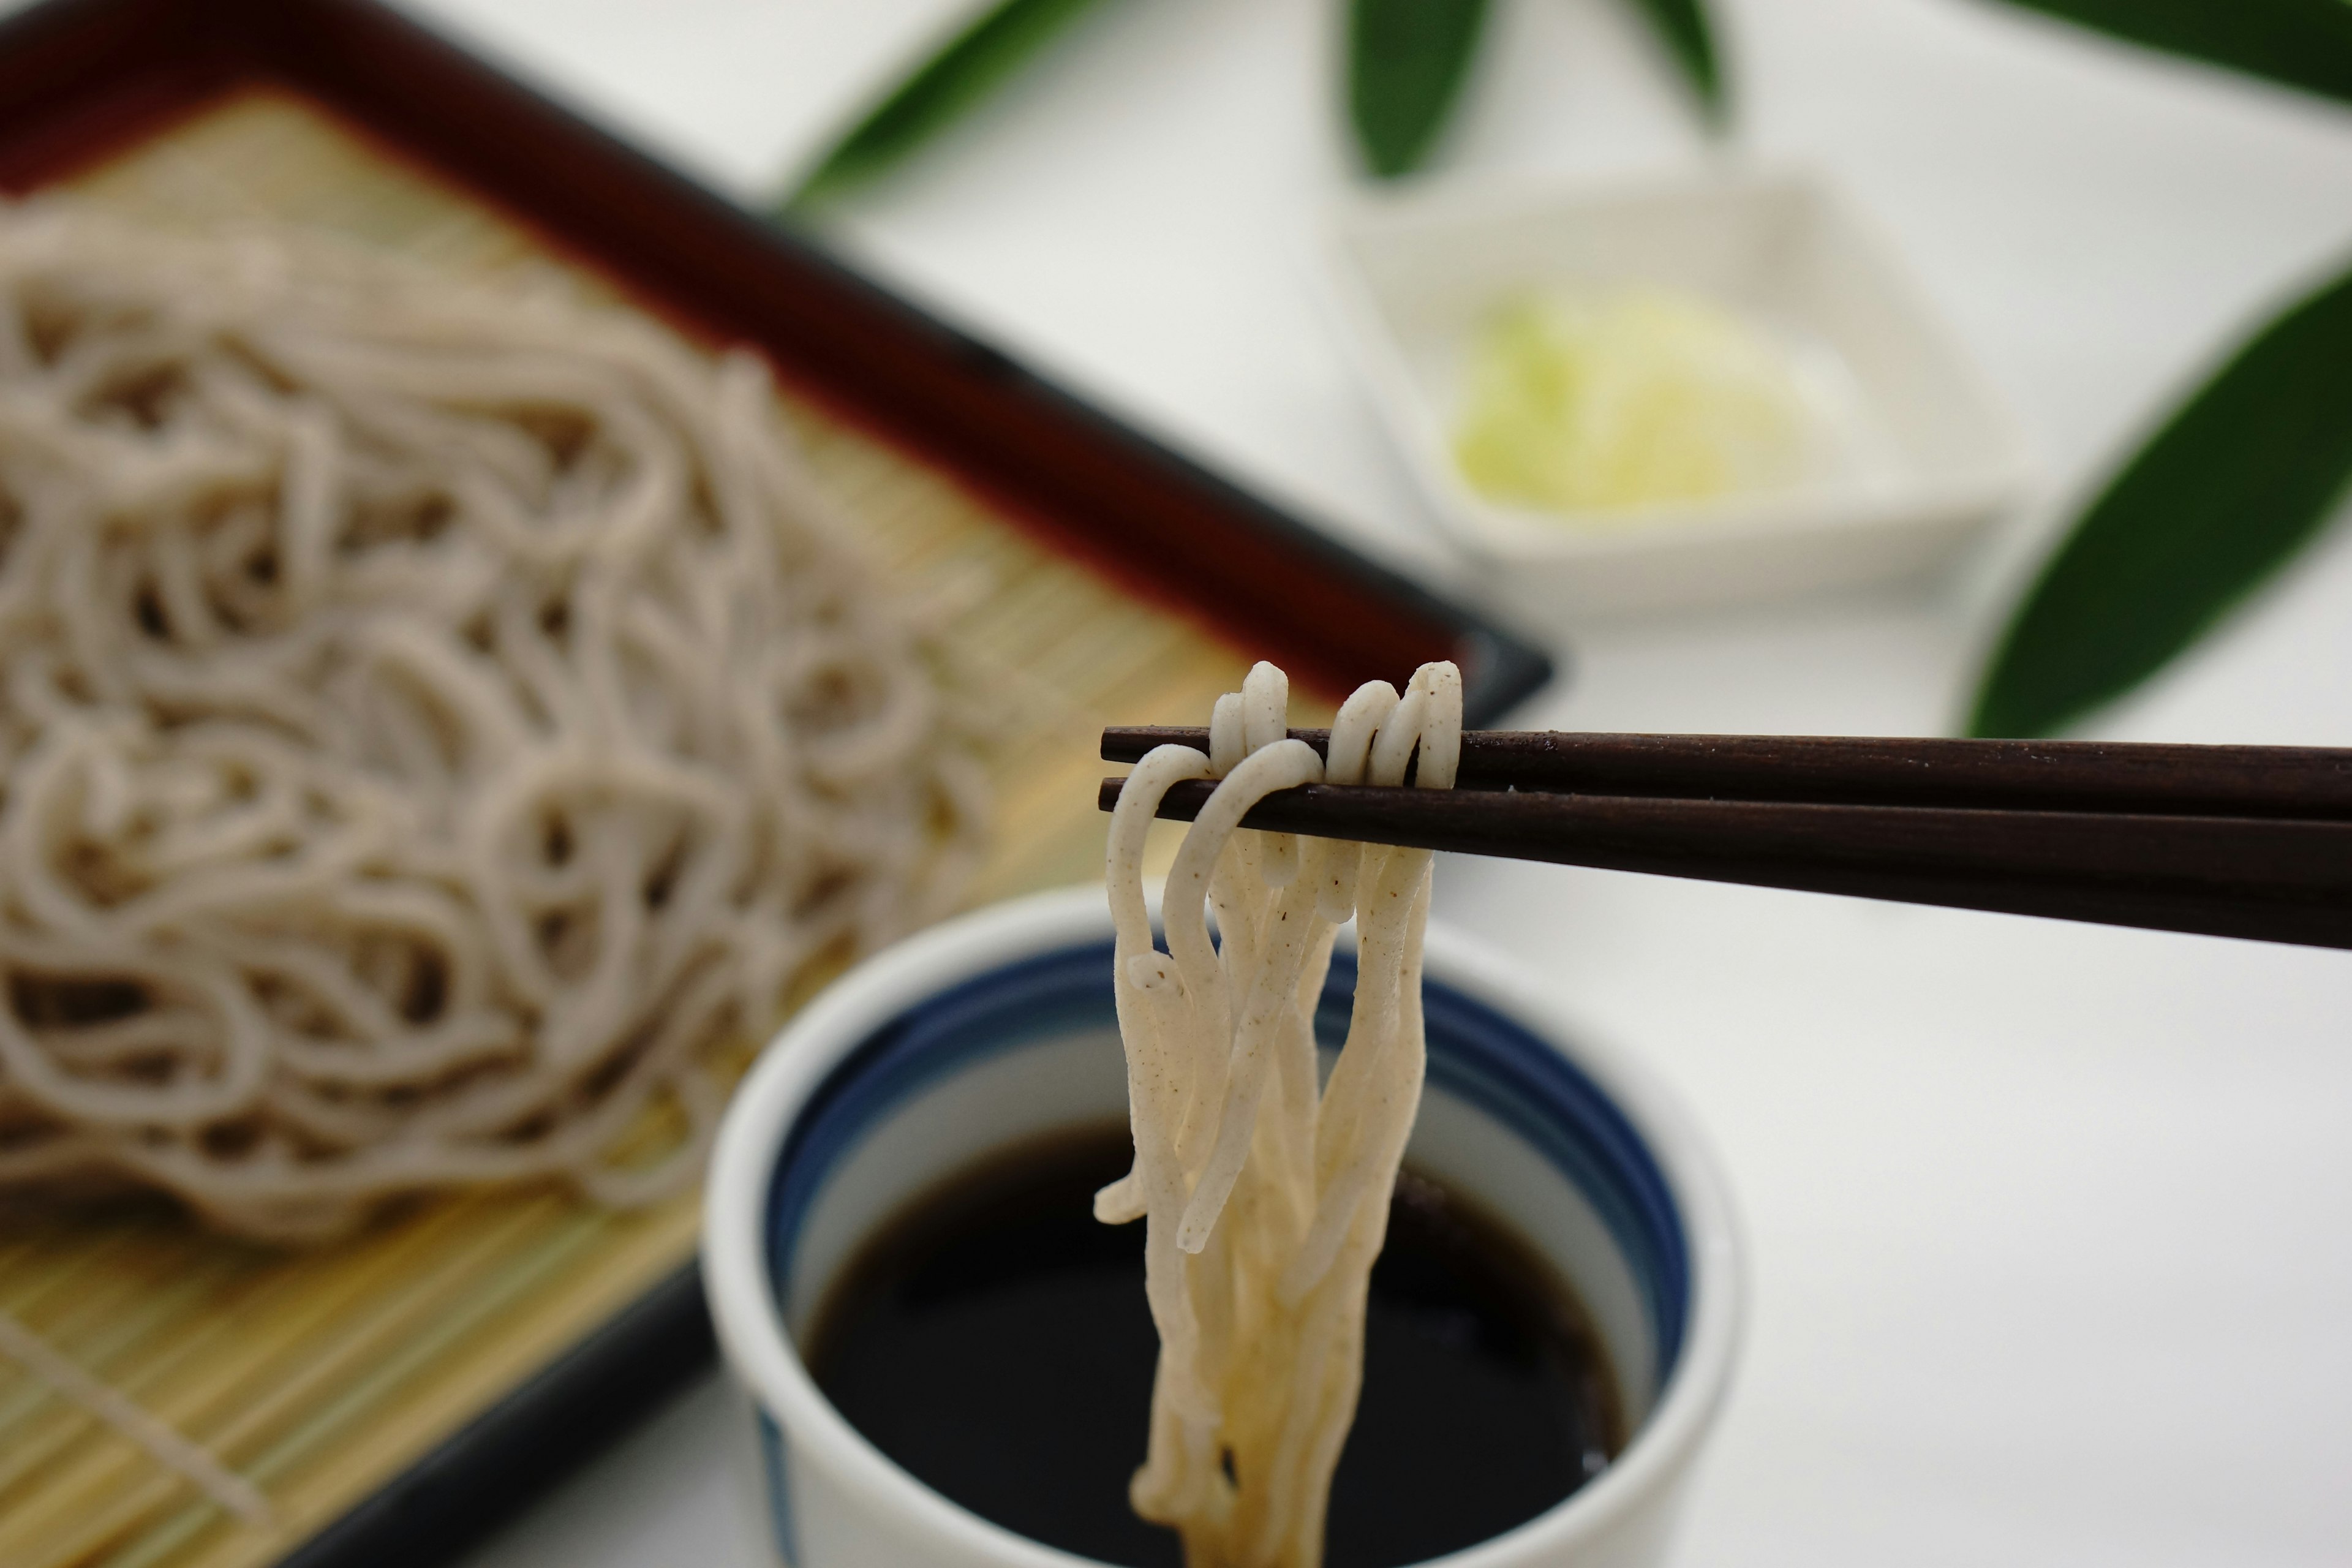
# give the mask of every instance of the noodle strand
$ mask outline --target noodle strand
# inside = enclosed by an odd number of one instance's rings
[[[1190,1568],[1317,1568],[1330,1479],[1357,1405],[1370,1270],[1385,1237],[1389,1198],[1418,1107],[1424,1061],[1418,959],[1430,897],[1431,854],[1242,830],[1248,809],[1272,792],[1320,781],[1451,787],[1458,762],[1462,688],[1453,665],[1424,665],[1402,693],[1375,681],[1342,704],[1324,758],[1286,733],[1286,681],[1264,663],[1212,713],[1209,753],[1165,745],[1139,762],[1113,811],[1106,868],[1117,938],[1114,979],[1128,1062],[1136,1168],[1096,1196],[1098,1219],[1145,1222],[1147,1298],[1162,1342],[1146,1458],[1130,1489],[1139,1513],[1181,1531]],[[1162,900],[1167,952],[1153,947],[1142,879],[1144,833],[1173,783],[1208,775],[1221,780],[1179,848]],[[1356,921],[1358,976],[1346,1043],[1318,1091],[1313,1023],[1340,922]]]
[[[136,229],[57,204],[0,210],[0,1184],[160,1185],[224,1228],[291,1240],[344,1230],[394,1195],[472,1181],[558,1178],[606,1201],[643,1203],[695,1179],[733,1056],[765,1033],[797,972],[876,947],[945,911],[971,862],[986,805],[971,717],[946,687],[939,639],[885,601],[841,520],[803,471],[758,362],[738,352],[709,360],[639,318],[584,307],[550,287],[478,287],[272,233],[212,240]]]

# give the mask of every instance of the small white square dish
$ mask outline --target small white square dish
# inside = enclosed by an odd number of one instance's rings
[[[2021,441],[1992,393],[1874,226],[1821,174],[1731,166],[1603,184],[1443,190],[1349,201],[1328,213],[1324,238],[1337,318],[1384,418],[1444,526],[1487,570],[1498,598],[1531,623],[1769,597],[1924,574],[1949,561],[1972,534],[2021,496],[2028,475]],[[1701,495],[1538,505],[1473,487],[1457,455],[1489,350],[1503,313],[1550,300],[1610,329],[1613,300],[1632,300],[1675,336],[1675,318],[1697,323],[1699,343],[1751,344],[1784,368],[1788,407],[1805,422],[1803,458],[1766,483]],[[1690,384],[1659,386],[1650,376],[1648,409],[1689,407]],[[1602,300],[1597,317],[1578,300]]]

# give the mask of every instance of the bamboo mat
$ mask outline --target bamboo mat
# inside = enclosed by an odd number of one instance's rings
[[[274,1563],[692,1255],[698,1197],[618,1214],[544,1189],[485,1192],[436,1202],[352,1241],[293,1255],[209,1237],[158,1211],[71,1216],[0,1213],[0,1305],[80,1370],[129,1398],[261,1489],[276,1516],[267,1527],[241,1522],[26,1367],[0,1357],[0,1566],[17,1568],[240,1568]],[[994,845],[971,901],[1100,876],[1096,740],[1106,721],[1201,723],[1215,694],[1237,687],[1246,658],[1190,622],[1048,551],[931,469],[787,398],[822,481],[847,504],[899,584],[941,606],[955,646],[1003,691]],[[315,226],[465,273],[560,266],[521,229],[290,97],[256,90],[223,101],[68,184],[90,201],[163,223],[264,217]]]

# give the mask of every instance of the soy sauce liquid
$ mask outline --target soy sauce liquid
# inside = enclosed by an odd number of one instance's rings
[[[1143,1456],[1158,1342],[1143,1296],[1143,1224],[1109,1227],[1092,1219],[1093,1193],[1128,1170],[1132,1148],[1123,1123],[1041,1140],[956,1174],[911,1203],[854,1258],[822,1306],[803,1352],[818,1384],[842,1414],[892,1460],[949,1499],[1032,1540],[1131,1568],[1181,1568],[1176,1534],[1137,1519],[1128,1504],[1128,1481]],[[1407,1170],[1393,1198],[1386,1246],[1371,1275],[1362,1399],[1334,1480],[1325,1568],[1392,1568],[1478,1543],[1549,1509],[1601,1470],[1625,1440],[1613,1378],[1584,1310],[1548,1264],[1489,1215]]]

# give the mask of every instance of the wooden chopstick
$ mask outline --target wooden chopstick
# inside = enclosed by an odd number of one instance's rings
[[[1537,731],[1468,731],[1463,736],[1459,788],[1550,790],[1613,795],[2346,819],[2352,820],[2352,751],[2321,748],[1926,739],[1635,734]],[[1136,727],[1105,729],[1101,753],[1106,761],[1135,763],[1154,745],[1173,742],[1206,749],[1205,728]],[[1294,728],[1288,733],[1323,752],[1328,731]]]
[[[1707,768],[1704,746],[1770,738],[1602,737],[1609,742],[1663,740],[1649,794],[1459,787],[1452,791],[1314,785],[1269,795],[1243,820],[1248,827],[1670,876],[2321,946],[2352,948],[2352,813],[2325,787],[2344,754],[2273,748],[2105,747],[2104,758],[2081,742],[2057,750],[2064,793],[2079,808],[1676,796],[1663,792],[1691,752]],[[1867,787],[1878,788],[1901,746],[2044,748],[2040,743],[1857,742]],[[2169,787],[2147,752],[2238,752],[2184,787]],[[2245,756],[2279,752],[2303,760],[2293,786],[2271,786],[2246,768]],[[1814,742],[1814,788],[1861,794],[1855,773],[1827,765],[1836,742]],[[1159,815],[1189,821],[1214,787],[1196,780],[1171,789]],[[2021,789],[2016,773],[1993,771],[1974,800],[2041,800],[2049,786]],[[2233,805],[2252,795],[2270,810],[2192,812],[2188,803],[2218,797]],[[1465,736],[1465,780],[1492,781],[1494,772],[1470,773],[1475,734]],[[2160,800],[2168,810],[2114,809],[2104,802]],[[1129,731],[1106,732],[1105,752],[1134,745]],[[1115,804],[1122,780],[1102,783],[1103,809]],[[2310,815],[2286,815],[2288,801],[2311,801]],[[2032,766],[2013,751],[2003,767]]]

